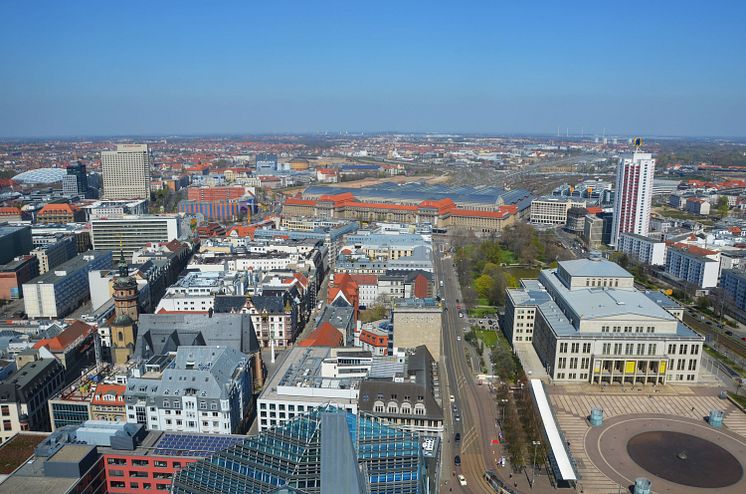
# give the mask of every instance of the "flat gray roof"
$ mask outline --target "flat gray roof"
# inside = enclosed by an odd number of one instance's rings
[[[614,262],[598,258],[600,259],[579,259],[559,262],[559,266],[571,276],[584,277],[605,277],[628,278],[632,278],[633,275]]]
[[[635,290],[600,287],[576,288],[572,290],[567,289],[557,276],[557,270],[545,270],[541,273],[540,281],[546,285],[550,285],[552,290],[575,312],[580,319],[592,319],[629,314],[642,315],[653,318],[672,321],[674,317],[642,292]],[[589,274],[589,276],[600,276],[597,274]]]

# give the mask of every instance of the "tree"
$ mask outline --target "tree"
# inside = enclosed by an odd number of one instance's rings
[[[483,274],[475,279],[473,285],[475,290],[479,297],[488,298],[491,289],[494,282],[493,278],[487,274]]]
[[[463,301],[467,306],[473,306],[477,299],[477,293],[471,286],[467,286],[462,289]]]
[[[720,196],[718,200],[717,208],[718,212],[719,217],[725,217],[728,215],[729,209],[728,198],[725,196]]]

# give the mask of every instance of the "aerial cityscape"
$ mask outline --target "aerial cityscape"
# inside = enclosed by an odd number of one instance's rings
[[[442,493],[553,494],[743,494],[746,490],[746,101],[744,6],[734,2],[607,5],[539,2],[540,6],[492,4],[287,2],[259,6],[240,2],[134,2],[120,5],[85,2],[4,3],[0,87],[0,493],[67,494],[438,494]]]

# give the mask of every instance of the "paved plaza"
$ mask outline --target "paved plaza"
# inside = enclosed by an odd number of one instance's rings
[[[581,384],[577,385],[551,385],[546,387],[560,428],[565,435],[577,464],[581,479],[578,491],[591,494],[625,493],[636,476],[644,476],[653,480],[653,491],[669,493],[708,492],[728,493],[746,492],[745,479],[729,488],[714,489],[692,488],[666,482],[635,465],[627,453],[626,442],[635,433],[662,429],[661,424],[669,424],[673,429],[701,436],[709,435],[721,446],[727,442],[727,448],[746,468],[746,416],[729,401],[717,397],[718,388],[706,386],[625,386],[610,386],[604,387]],[[704,420],[712,408],[725,411],[724,426],[721,433],[714,431]],[[593,407],[604,409],[604,427],[591,429],[587,419]],[[603,430],[624,421],[625,427],[613,431],[617,441],[607,441],[608,447],[596,440]],[[617,472],[609,465],[624,466],[624,472]]]

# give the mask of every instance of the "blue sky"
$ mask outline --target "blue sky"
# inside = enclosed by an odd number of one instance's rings
[[[346,131],[390,131],[517,133],[555,133],[558,126],[571,132],[659,135],[746,136],[746,1],[513,2],[315,1],[215,2],[199,1],[55,2],[5,0],[0,5],[0,136],[179,134]]]

